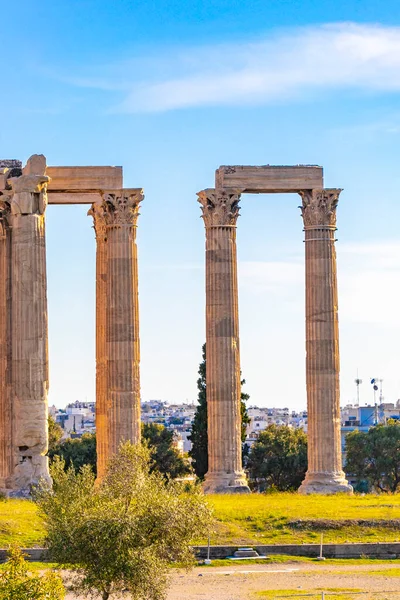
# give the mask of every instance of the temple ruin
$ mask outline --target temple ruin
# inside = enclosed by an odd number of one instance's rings
[[[90,204],[89,214],[93,217],[96,238],[96,389],[98,474],[101,479],[109,456],[115,452],[121,440],[140,441],[140,427],[139,327],[136,229],[139,205],[144,196],[141,188],[123,189],[122,167],[47,167],[44,155],[33,155],[23,168],[20,161],[0,161],[0,449],[0,488],[11,494],[25,495],[40,478],[49,479],[47,451],[48,447],[47,406],[48,380],[48,338],[45,229],[45,212],[48,204]]]
[[[139,188],[123,188],[122,167],[47,167],[44,155],[33,155],[24,168],[18,160],[0,160],[0,488],[12,495],[26,495],[40,478],[49,479],[47,452],[48,444],[48,346],[45,213],[48,204],[87,204],[93,221],[96,239],[96,413],[98,477],[103,477],[107,461],[122,440],[140,442],[140,361],[136,227],[143,190]],[[240,493],[249,491],[241,460],[240,361],[236,235],[240,195],[244,193],[297,193],[301,195],[305,238],[306,299],[306,366],[308,417],[308,472],[300,490],[304,493],[323,493],[351,492],[342,469],[340,436],[338,313],[335,243],[336,209],[341,189],[324,189],[322,168],[314,166],[272,167],[223,166],[216,171],[215,188],[202,190],[198,195],[206,232],[206,329],[209,466],[204,488],[209,493]]]
[[[308,424],[308,471],[299,492],[327,494],[352,491],[342,469],[340,430],[338,307],[335,242],[336,212],[340,189],[323,189],[323,168],[315,166],[221,166],[216,172],[215,187],[198,192],[206,234],[206,375],[208,418],[208,445],[209,469],[205,479],[204,490],[209,493],[249,493],[241,458],[240,379],[240,357],[236,233],[240,194],[245,193],[299,193],[302,199],[301,209],[305,231],[306,309],[306,369]]]

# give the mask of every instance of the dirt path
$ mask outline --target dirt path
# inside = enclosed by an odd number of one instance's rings
[[[256,565],[244,566],[236,565],[225,568],[204,568],[198,567],[188,574],[175,572],[169,592],[168,600],[198,600],[202,599],[213,600],[253,600],[257,598],[256,593],[265,590],[297,590],[301,593],[311,590],[332,588],[353,589],[357,591],[400,591],[400,577],[390,576],[390,570],[400,566],[400,560],[398,565],[389,564],[365,565],[347,565],[302,564]],[[369,571],[388,571],[388,575],[368,575]],[[400,599],[400,595],[391,594],[386,596],[392,600]],[[354,596],[355,600],[359,598],[364,600],[364,596]]]
[[[356,565],[341,565],[306,563],[298,563],[243,565],[237,564],[224,567],[197,567],[189,573],[177,570],[173,574],[167,600],[257,600],[257,592],[268,590],[296,590],[300,593],[315,590],[339,589],[372,592],[390,592],[377,597],[372,595],[354,596],[354,600],[364,600],[375,598],[375,600],[400,600],[400,594],[390,593],[400,591],[400,560],[396,563],[383,563]],[[397,569],[396,576],[389,574],[392,569]],[[385,574],[373,574],[373,571],[383,571]],[[73,597],[68,595],[66,600],[73,600]]]

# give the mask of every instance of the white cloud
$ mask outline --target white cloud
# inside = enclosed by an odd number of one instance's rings
[[[283,31],[254,42],[225,44],[192,48],[182,48],[173,51],[165,49],[158,55],[144,56],[109,67],[103,67],[101,78],[97,72],[78,76],[68,82],[78,85],[118,91],[126,97],[112,110],[123,112],[152,112],[203,106],[262,104],[313,95],[318,92],[334,89],[355,89],[375,92],[400,91],[400,27],[387,27],[380,25],[360,25],[353,23],[338,23]]]

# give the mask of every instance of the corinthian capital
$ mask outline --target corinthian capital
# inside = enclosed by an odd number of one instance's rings
[[[106,226],[116,226],[127,225],[136,226],[139,213],[139,205],[144,197],[142,189],[133,188],[135,189],[127,189],[107,191],[103,191],[103,207]]]
[[[97,202],[93,203],[88,211],[87,215],[92,216],[93,220],[93,225],[95,232],[96,236],[96,240],[99,242],[105,241],[106,237],[106,220],[105,216],[106,212],[102,199]]]
[[[202,215],[206,228],[210,227],[227,226],[235,227],[240,209],[239,205],[240,195],[236,190],[224,190],[206,189],[197,193],[198,201],[201,205]]]
[[[341,189],[314,189],[300,191],[299,193],[302,198],[302,203],[301,210],[305,229],[321,228],[336,229],[336,210]]]
[[[108,227],[128,225],[132,226],[136,226],[139,213],[139,205],[144,197],[142,188],[134,188],[132,189],[123,189],[119,190],[103,191],[101,200],[93,204],[87,214],[93,217],[96,234],[96,238],[100,239],[106,236],[106,231]]]

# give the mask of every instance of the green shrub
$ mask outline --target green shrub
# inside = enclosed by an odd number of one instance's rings
[[[42,575],[34,575],[29,573],[28,566],[21,551],[18,546],[14,544],[9,547],[9,558],[5,565],[4,569],[0,574],[0,600],[63,600],[65,597],[65,590],[60,576],[56,572],[48,571]]]

